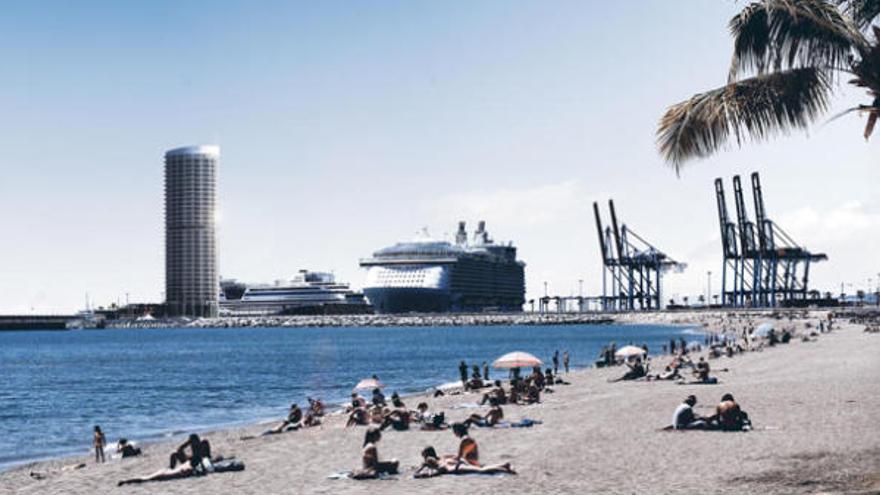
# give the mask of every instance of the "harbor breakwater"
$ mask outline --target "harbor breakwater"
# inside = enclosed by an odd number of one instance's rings
[[[215,318],[204,318],[192,320],[121,320],[108,322],[107,328],[152,328],[185,327],[194,328],[305,327],[414,327],[437,326],[479,326],[542,325],[606,324],[614,323],[614,319],[606,315],[579,313],[508,313],[506,314],[449,314],[427,315],[334,315],[256,316],[227,316]]]

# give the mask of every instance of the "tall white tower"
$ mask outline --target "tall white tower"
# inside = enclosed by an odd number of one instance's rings
[[[217,169],[220,152],[218,146],[203,145],[173,149],[165,153],[165,179],[166,303],[169,314],[173,316],[208,317],[217,316],[219,288],[216,249],[216,228],[215,224]]]

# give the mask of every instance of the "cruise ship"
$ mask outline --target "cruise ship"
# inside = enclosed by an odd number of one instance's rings
[[[484,222],[480,221],[472,239],[469,243],[465,222],[459,222],[454,244],[427,238],[398,243],[375,252],[371,258],[360,260],[360,266],[367,270],[364,294],[376,313],[491,312],[522,312],[525,291],[524,262],[516,260],[516,248],[511,244],[496,243],[490,239]]]
[[[273,284],[245,284],[232,279],[221,280],[220,309],[223,314],[322,314],[365,313],[371,312],[362,294],[352,291],[347,283],[337,283],[332,273],[301,270],[292,280],[278,280]]]

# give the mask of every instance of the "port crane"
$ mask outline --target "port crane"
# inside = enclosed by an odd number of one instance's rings
[[[610,225],[603,228],[598,202],[594,202],[593,207],[603,265],[603,285],[602,308],[606,311],[655,310],[662,308],[662,277],[668,270],[683,271],[687,266],[673,259],[640,236],[623,223],[619,226],[613,200],[609,200]]]
[[[738,175],[733,177],[733,186],[736,223],[728,214],[723,181],[720,177],[715,180],[715,187],[721,235],[723,260],[722,277],[722,304],[731,307],[764,307],[791,306],[807,299],[811,264],[827,260],[825,253],[813,253],[795,241],[777,224],[767,216],[759,174],[751,173],[751,181],[755,218],[754,222],[749,219],[741,179]]]

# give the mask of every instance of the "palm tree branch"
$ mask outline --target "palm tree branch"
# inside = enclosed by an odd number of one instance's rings
[[[751,3],[730,21],[729,27],[734,40],[734,51],[728,80],[735,81],[743,71],[761,74],[774,70],[819,66],[835,68],[846,67],[853,49],[858,50],[867,45],[867,41],[857,27],[832,4],[824,0],[759,0]]]
[[[880,14],[880,0],[836,0],[837,5],[852,18],[854,23],[861,29],[867,29]]]
[[[705,157],[725,146],[732,134],[739,146],[745,134],[757,142],[776,134],[804,128],[826,110],[831,89],[827,75],[815,68],[797,68],[757,76],[737,81],[704,93],[698,94],[669,108],[660,121],[657,132],[658,148],[665,160],[678,172],[683,164],[690,159]]]

